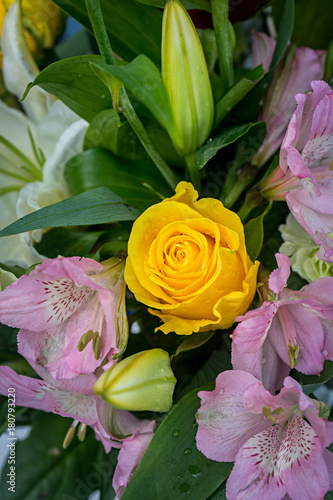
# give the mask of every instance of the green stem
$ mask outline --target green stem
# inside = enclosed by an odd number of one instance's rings
[[[228,19],[229,11],[229,0],[211,0],[211,9],[212,13],[214,30],[216,39],[220,70],[220,75],[224,85],[224,92],[226,92],[233,86],[234,80],[232,54],[232,50],[229,37]]]
[[[142,123],[136,113],[130,101],[124,88],[122,88],[121,93],[120,106],[122,107],[123,113],[129,123],[139,139],[150,157],[164,178],[168,183],[173,190],[178,182],[176,177],[170,168],[163,159],[151,141]],[[85,0],[86,6],[96,39],[102,56],[107,64],[115,65],[116,63],[110,42],[107,34],[99,0]]]
[[[124,115],[134,131],[152,160],[164,178],[168,183],[172,189],[174,189],[178,181],[175,175],[160,155],[151,141],[141,121],[137,115],[126,93],[123,88],[121,92],[120,103]]]
[[[185,157],[185,160],[188,171],[191,181],[193,185],[199,192],[200,194],[201,190],[201,177],[199,169],[195,161],[195,154],[193,153]]]
[[[100,0],[85,0],[85,2],[90,21],[97,41],[99,48],[101,54],[107,64],[116,65],[115,59],[109,39],[106,29],[100,4]]]
[[[259,190],[258,190],[257,187],[253,188],[248,192],[244,203],[240,210],[238,211],[238,215],[243,223],[244,223],[246,219],[247,219],[253,209],[267,202],[267,200],[261,195]]]
[[[236,202],[247,187],[252,184],[255,179],[258,172],[258,169],[254,166],[250,164],[246,164],[238,174],[234,171],[230,171],[229,176],[228,176],[222,193],[221,200],[226,208],[231,208]],[[232,181],[235,176],[237,176],[236,181],[230,189],[229,185],[231,183],[227,181]]]

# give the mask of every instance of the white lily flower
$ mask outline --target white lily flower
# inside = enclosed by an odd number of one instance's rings
[[[69,197],[70,193],[63,174],[65,165],[70,158],[82,151],[84,136],[88,125],[86,121],[81,119],[62,103],[38,88],[33,88],[23,103],[27,115],[6,105],[0,101],[0,229],[5,227],[24,215]],[[1,43],[3,54],[3,74],[7,89],[18,97],[21,97],[28,83],[37,76],[39,70],[27,47],[23,33],[20,5],[17,0],[9,9],[4,22]],[[0,262],[9,265],[17,265],[26,268],[41,261],[43,257],[34,249],[33,242],[41,239],[42,231],[11,236],[0,239]]]

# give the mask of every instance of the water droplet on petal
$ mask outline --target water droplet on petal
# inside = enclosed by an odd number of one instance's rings
[[[221,396],[224,394],[224,388],[223,388],[219,390],[218,394]]]
[[[323,350],[322,353],[322,355],[326,358],[328,355],[328,351],[327,350]]]

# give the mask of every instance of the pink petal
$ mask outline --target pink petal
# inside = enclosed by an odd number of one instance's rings
[[[311,300],[306,302],[315,310],[318,315],[324,319],[333,320],[333,277],[327,277],[318,279],[304,286],[296,295],[300,296],[305,299],[309,299]]]
[[[278,313],[275,317],[269,332],[269,339],[283,361],[289,365],[288,348],[289,343],[292,345],[299,344],[299,350],[298,361],[295,368],[302,373],[309,374],[318,374],[323,370],[323,366],[325,359],[323,355],[324,343],[324,332],[319,319],[311,310],[299,303],[300,304],[289,304],[280,307]]]
[[[330,481],[329,491],[333,489],[333,453],[326,449],[323,452],[323,457],[325,461],[329,476],[329,483]]]
[[[276,463],[283,434],[283,430],[282,426],[277,425],[261,432],[248,440],[239,451],[235,459],[235,465],[228,479],[227,484],[226,493],[228,500],[259,500],[257,499],[281,500],[286,493],[286,489],[279,477]]]
[[[126,488],[130,480],[146,450],[154,434],[152,433],[139,434],[127,440],[125,440],[118,456],[118,463],[113,478],[112,485],[118,499],[120,499]]]
[[[36,331],[46,330],[59,324],[66,319],[86,301],[95,291],[96,287],[81,268],[75,265],[79,263],[83,267],[86,260],[91,261],[91,259],[80,259],[75,257],[68,259],[46,259],[28,276],[23,276],[0,294],[0,321],[11,326]],[[88,262],[89,268],[93,265]],[[86,285],[90,283],[91,287]]]
[[[222,372],[216,379],[216,387],[212,392],[202,391],[197,394],[201,400],[201,406],[198,411],[197,415],[198,429],[196,440],[198,449],[208,458],[219,461],[233,461],[239,449],[250,437],[271,425],[263,415],[253,415],[244,411],[243,400],[243,391],[252,384],[258,384],[257,380],[251,375],[243,371],[235,370]]]
[[[274,293],[278,294],[282,289],[286,287],[288,279],[290,275],[290,258],[283,254],[276,253],[275,255],[279,269],[275,269],[270,275],[269,282],[269,287]]]
[[[302,152],[303,159],[308,166],[326,165],[330,162],[333,155],[333,93],[324,96],[320,103],[317,106],[313,114],[311,130],[311,134]]]
[[[45,331],[37,332],[33,332],[21,329],[18,334],[18,352],[32,365],[39,364],[46,368],[54,379],[69,379],[77,376],[79,372],[71,370],[65,360],[64,353],[66,326],[66,321],[64,323],[50,332]]]
[[[275,48],[276,43],[274,39],[270,37],[266,34],[261,32],[254,31],[252,37],[252,64],[253,68],[261,64],[263,65],[265,72],[268,72],[269,67],[272,59]]]
[[[265,340],[274,316],[277,310],[278,305],[275,303],[264,302],[261,307],[249,312],[245,316],[236,318],[236,321],[242,320],[235,329],[232,335],[233,342],[236,346],[238,351],[240,354],[249,353],[255,353],[263,344]]]
[[[315,432],[305,420],[299,417],[294,416],[289,422],[283,436],[283,440],[278,454],[277,467],[280,478],[286,488],[288,493],[292,500],[317,500],[324,497],[329,487],[329,480],[327,468],[322,453],[322,448],[319,438]]]

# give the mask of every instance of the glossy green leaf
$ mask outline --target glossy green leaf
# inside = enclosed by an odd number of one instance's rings
[[[53,63],[44,69],[27,88],[24,97],[25,97],[31,88],[37,85],[46,91],[56,96],[66,104],[71,109],[81,117],[89,121],[101,110],[112,107],[112,99],[104,84],[98,79],[92,70],[89,63],[102,61],[101,56],[78,56]]]
[[[180,1],[186,9],[197,9],[204,10],[210,12],[211,10],[210,4],[209,0],[180,0]],[[165,4],[165,0],[136,0],[139,2],[143,4],[152,6],[160,8],[164,8]]]
[[[194,333],[191,335],[186,337],[177,348],[176,353],[172,356],[174,357],[178,355],[182,352],[185,352],[190,350],[195,349],[201,346],[210,340],[216,332],[214,331],[209,331],[207,332]]]
[[[133,0],[101,0],[101,6],[107,30],[113,50],[117,54],[123,59],[129,61],[142,53],[146,55],[157,64],[160,64],[162,12],[157,9],[141,4]],[[85,5],[85,0],[54,0],[52,1],[70,16],[74,18],[86,28],[92,32],[91,26]]]
[[[264,239],[264,233],[263,220],[266,214],[271,210],[273,202],[270,202],[262,214],[257,217],[250,220],[244,227],[245,238],[247,251],[250,258],[253,261],[257,259],[261,250]]]
[[[25,216],[6,227],[0,233],[0,237],[7,236],[37,229],[49,228],[50,227],[88,225],[108,223],[122,221],[133,221],[138,217],[139,213],[135,208],[129,206],[119,197],[113,193],[106,187],[91,190],[68,199],[46,207]]]
[[[144,55],[140,55],[128,65],[120,66],[107,65],[101,61],[95,62],[91,64],[93,70],[101,77],[100,73],[101,69],[106,75],[106,80],[109,74],[123,82],[126,88],[134,94],[147,108],[151,112],[161,125],[169,131],[169,133],[173,131],[174,125],[171,108],[167,92],[160,73],[154,63]]]
[[[65,171],[65,177],[73,193],[76,194],[84,192],[94,188],[105,186],[117,195],[124,199],[127,203],[141,211],[143,211],[151,205],[155,204],[161,201],[159,197],[142,184],[146,182],[155,188],[157,192],[161,193],[166,196],[173,194],[161,175],[157,170],[152,162],[148,160],[133,162],[125,162],[120,160],[105,149],[99,148],[100,149],[88,150],[79,154],[71,159],[66,166]]]
[[[333,376],[333,361],[326,360],[323,371],[318,375],[305,375],[297,372],[297,376],[299,383],[302,385],[304,393],[309,394],[314,391],[319,387],[330,380]]]
[[[195,160],[198,167],[200,168],[204,167],[209,160],[216,155],[219,150],[229,145],[247,133],[251,128],[254,124],[251,123],[243,125],[230,127],[221,131],[214,139],[210,140],[203,146],[196,151],[195,156]]]
[[[105,481],[113,474],[117,461],[115,449],[108,455],[106,455],[101,444],[96,440],[93,432],[89,431],[86,440],[82,443],[75,437],[67,450],[62,449],[62,443],[72,420],[55,415],[38,412],[35,416],[31,433],[25,441],[16,442],[15,464],[16,482],[15,493],[8,492],[7,475],[9,471],[10,464],[6,463],[3,473],[0,489],[0,497],[8,500],[11,496],[17,500],[58,499],[65,500],[87,500],[90,494],[97,489],[102,488]]]
[[[195,415],[200,405],[200,401],[195,390],[182,398],[165,418],[155,434],[147,450],[133,475],[127,488],[121,500],[130,500],[141,498],[148,500],[171,500],[183,499],[185,495],[189,495],[192,500],[202,500],[210,495],[228,476],[231,470],[232,464],[215,462],[207,459],[196,447],[195,439],[197,428],[195,421]],[[204,388],[210,390],[212,386]]]
[[[215,112],[215,123],[219,124],[228,113],[233,109],[235,105],[239,103],[252,88],[260,81],[264,74],[264,70],[262,65],[260,65],[255,68],[249,71],[217,102]]]
[[[76,256],[85,256],[88,254],[104,232],[102,231],[82,231],[65,228],[54,228],[44,234],[41,241],[35,244],[35,248],[40,254],[48,257],[49,258],[55,258],[60,255],[67,257]]]
[[[281,60],[291,38],[293,31],[295,12],[294,0],[285,0],[278,29],[278,35],[275,48],[270,66],[270,70],[271,72],[275,69],[277,65]]]
[[[226,481],[219,486],[219,488],[206,500],[227,500],[226,493]]]

